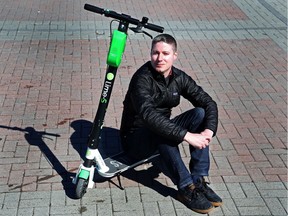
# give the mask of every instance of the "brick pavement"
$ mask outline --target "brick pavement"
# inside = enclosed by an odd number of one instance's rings
[[[175,189],[170,180],[150,165],[146,171],[143,165],[122,175],[121,179],[125,190],[119,190],[116,179],[110,181],[95,177],[95,188],[91,190],[80,200],[73,199],[71,193],[71,179],[80,163],[86,148],[85,144],[98,103],[106,67],[105,62],[109,38],[109,19],[83,10],[84,1],[0,0],[0,133],[0,215],[140,215],[197,215],[175,200]],[[151,1],[119,0],[115,2],[100,0],[87,2],[104,8],[108,8],[137,17],[148,16],[151,22],[164,26],[165,32],[173,34],[179,42],[179,59],[176,64],[185,70],[199,82],[217,101],[220,115],[219,130],[211,146],[211,170],[209,179],[212,187],[223,197],[225,203],[223,207],[215,209],[210,215],[287,215],[287,2],[283,0],[220,0],[216,1],[198,0],[172,2],[167,0]],[[150,44],[149,38],[131,33],[122,64],[119,70],[105,122],[105,131],[103,139],[106,146],[101,146],[102,154],[111,154],[119,151],[118,131],[122,108],[122,103],[130,78],[137,67],[147,60]],[[174,110],[174,115],[189,108],[189,104],[183,101],[180,107]],[[184,143],[180,148],[186,161],[187,147]]]

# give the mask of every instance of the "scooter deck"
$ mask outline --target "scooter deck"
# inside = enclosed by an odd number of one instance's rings
[[[104,159],[105,164],[109,167],[109,169],[106,173],[97,171],[101,176],[109,178],[113,177],[127,170],[135,167],[147,162],[156,157],[159,156],[159,153],[156,153],[149,157],[145,159],[139,161],[139,160],[132,159],[128,156],[126,152],[122,152],[120,153],[115,155]]]

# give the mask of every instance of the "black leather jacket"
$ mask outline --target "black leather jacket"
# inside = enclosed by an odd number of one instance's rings
[[[205,125],[205,129],[211,129],[216,135],[218,120],[218,112],[216,103],[201,87],[197,85],[193,79],[184,72],[174,67],[172,69],[172,73],[168,81],[164,77],[152,68],[150,60],[135,72],[131,80],[124,102],[124,108],[122,116],[120,132],[122,138],[124,136],[129,132],[141,127],[147,127],[152,131],[160,135],[179,143],[183,141],[185,135],[187,130],[171,122],[170,117],[172,108],[180,104],[180,96],[182,96],[191,102],[194,107],[201,107],[205,109],[205,114],[206,118]]]

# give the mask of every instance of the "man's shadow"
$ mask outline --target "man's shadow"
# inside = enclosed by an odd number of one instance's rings
[[[137,171],[134,169],[130,169],[122,173],[121,172],[121,176],[131,180],[139,183],[154,190],[165,197],[170,196],[174,198],[176,197],[176,190],[172,188],[166,186],[162,184],[155,179],[159,176],[160,170],[159,160],[154,158],[152,162],[153,166],[146,170]],[[77,120],[72,122],[70,126],[74,129],[74,133],[71,135],[70,139],[71,143],[74,148],[79,154],[84,161],[87,148],[87,143],[92,126],[92,122],[85,120]],[[101,141],[98,148],[100,152],[103,159],[121,152],[122,150],[121,144],[119,136],[119,130],[114,128],[107,127],[103,127],[101,134]],[[99,175],[96,170],[94,177],[94,182],[98,183],[106,181],[109,181],[120,188],[122,187],[113,181],[116,178],[105,178]]]
[[[60,137],[60,135],[58,134],[48,133],[44,131],[37,131],[32,127],[21,128],[17,127],[11,127],[0,125],[0,129],[1,128],[23,132],[26,140],[29,144],[33,146],[37,146],[53,169],[59,174],[62,179],[62,184],[64,189],[67,196],[73,198],[74,196],[74,187],[72,183],[72,178],[74,174],[66,170],[61,163],[46,144],[43,139],[53,139],[49,137]],[[49,176],[41,177],[37,179],[37,182],[39,182],[47,180],[52,178],[56,176],[55,175],[51,175]],[[20,188],[21,188],[26,185],[27,185],[31,183],[27,183],[27,184],[11,187],[10,190],[14,190]],[[70,170],[73,171],[75,170]]]

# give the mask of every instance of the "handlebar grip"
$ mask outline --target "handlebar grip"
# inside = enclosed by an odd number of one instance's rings
[[[163,33],[164,29],[164,27],[149,23],[147,23],[144,27],[157,32]]]
[[[89,4],[85,4],[84,7],[84,9],[89,11],[97,13],[102,15],[103,13],[104,15],[105,10],[102,8],[97,7]]]

